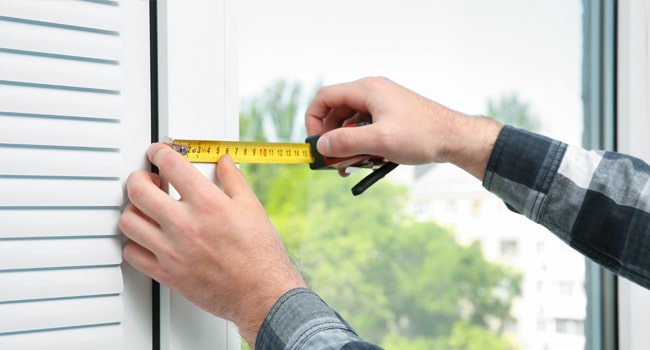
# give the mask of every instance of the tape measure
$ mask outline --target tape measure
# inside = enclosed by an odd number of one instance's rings
[[[348,167],[372,168],[375,170],[352,188],[352,194],[357,195],[362,193],[369,187],[397,167],[396,163],[388,162],[385,158],[369,155],[358,155],[341,158],[324,156],[317,151],[316,145],[320,135],[308,136],[304,143],[231,141],[207,140],[172,139],[168,142],[173,149],[178,152],[191,162],[208,163],[217,163],[222,156],[229,154],[235,163],[289,164],[308,164],[312,170],[331,169],[344,169]],[[366,123],[351,124],[351,127],[366,125]]]
[[[192,162],[207,163],[216,163],[224,155],[229,154],[235,163],[240,163],[287,164],[300,164],[313,163],[315,160],[311,144],[307,143],[284,143],[262,142],[230,141],[172,139],[170,143],[172,148],[181,154],[187,159]]]

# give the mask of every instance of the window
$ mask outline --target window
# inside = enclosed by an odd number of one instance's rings
[[[583,324],[583,320],[565,319],[555,319],[556,331],[561,334],[584,334]]]
[[[571,296],[574,294],[574,290],[575,284],[573,281],[558,281],[557,284],[558,291],[560,295],[567,296]]]
[[[575,327],[569,335],[556,331],[554,319],[585,320],[587,299],[585,292],[564,296],[556,281],[566,281],[581,288],[585,283],[584,257],[565,248],[565,244],[544,229],[508,211],[501,201],[486,193],[475,179],[450,165],[439,164],[420,167],[399,167],[390,180],[381,182],[358,198],[349,197],[348,189],[359,176],[342,179],[331,173],[306,173],[287,167],[241,166],[255,187],[296,261],[315,290],[353,325],[362,337],[388,348],[431,348],[435,344],[448,344],[454,336],[466,338],[468,316],[481,307],[462,290],[485,292],[489,300],[503,300],[503,318],[487,315],[484,322],[472,323],[483,335],[498,338],[500,349],[513,344],[525,349],[584,348],[586,335]],[[581,91],[583,5],[581,1],[486,2],[398,2],[364,3],[336,1],[317,4],[288,0],[270,3],[250,0],[241,2],[239,44],[242,138],[301,141],[302,112],[315,87],[377,75],[385,76],[423,95],[466,113],[492,115],[513,123],[519,110],[526,116],[519,125],[574,144],[581,142],[583,128]],[[486,278],[493,267],[503,277],[490,289],[475,281],[467,280],[466,290],[456,276],[466,273]],[[516,331],[506,338],[504,330]],[[561,296],[562,303],[550,305]]]
[[[518,241],[510,239],[504,239],[500,241],[500,252],[501,256],[506,258],[511,257],[516,257],[518,254]]]

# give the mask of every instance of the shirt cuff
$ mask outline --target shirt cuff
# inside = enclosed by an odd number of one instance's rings
[[[503,199],[510,209],[523,215],[538,223],[543,203],[563,158],[567,145],[559,141],[510,126],[505,126],[500,133],[495,144],[489,159],[483,184],[486,189]]]
[[[350,326],[313,291],[303,288],[297,288],[287,292],[275,303],[263,322],[256,340],[256,349],[325,349],[341,348],[343,344],[360,340]]]

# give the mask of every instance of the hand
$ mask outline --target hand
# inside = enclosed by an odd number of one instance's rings
[[[181,200],[174,200],[161,190],[161,178],[155,174],[141,171],[131,174],[127,182],[127,192],[131,203],[125,208],[119,223],[120,229],[130,240],[123,249],[123,258],[137,269],[181,294],[196,305],[213,314],[232,321],[239,326],[242,336],[252,345],[264,318],[277,299],[288,290],[306,285],[288,257],[283,244],[261,205],[249,187],[243,175],[229,157],[223,157],[216,167],[217,176],[223,187],[223,192],[179,154],[164,144],[153,144],[147,152],[149,160],[159,168],[161,175],[180,192]]]
[[[353,82],[324,87],[317,94],[306,111],[305,119],[308,135],[322,134],[317,145],[319,152],[326,156],[341,157],[363,154],[382,156],[393,162],[403,164],[422,164],[432,162],[453,162],[481,180],[493,146],[502,126],[493,120],[469,116],[459,113],[421,96],[384,78],[365,78]],[[355,128],[339,128],[343,125],[361,121],[372,121],[372,125]]]

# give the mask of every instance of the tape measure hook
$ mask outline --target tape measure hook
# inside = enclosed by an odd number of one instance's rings
[[[189,151],[188,149],[188,145],[172,143],[170,145],[172,149],[184,156],[186,156],[187,155]]]

